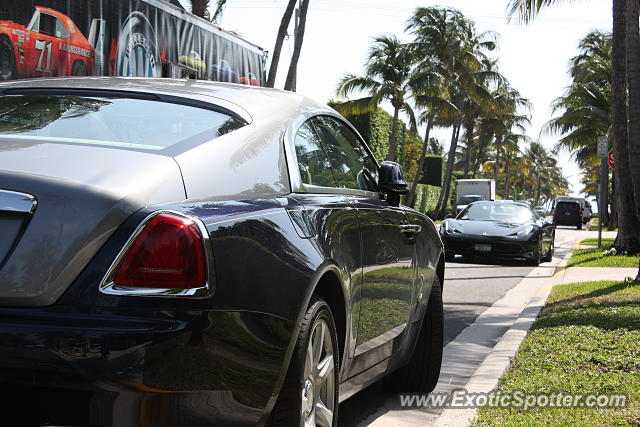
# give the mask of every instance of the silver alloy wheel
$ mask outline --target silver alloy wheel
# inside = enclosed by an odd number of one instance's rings
[[[304,374],[301,395],[301,426],[308,427],[322,426],[331,427],[333,423],[333,416],[335,408],[335,356],[330,328],[325,320],[319,319],[314,326],[308,343],[304,365]]]

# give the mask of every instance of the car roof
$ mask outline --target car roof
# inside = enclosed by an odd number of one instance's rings
[[[237,196],[285,194],[291,191],[288,168],[283,143],[286,132],[297,123],[297,119],[317,114],[340,115],[329,107],[299,94],[273,89],[236,84],[181,79],[114,77],[64,77],[58,78],[17,80],[0,84],[0,94],[41,93],[45,91],[56,94],[85,94],[96,96],[92,91],[105,91],[105,96],[127,96],[125,92],[139,95],[156,94],[160,101],[189,103],[198,105],[204,103],[223,109],[243,119],[249,124],[213,140],[185,148],[176,146],[154,154],[173,157],[180,167],[187,196],[191,199],[203,199],[207,197],[218,197],[233,198]],[[212,186],[211,182],[225,182],[225,186]]]
[[[287,118],[309,110],[325,110],[334,114],[336,112],[326,105],[299,94],[282,90],[230,83],[226,83],[201,80],[158,78],[124,77],[60,77],[17,80],[0,83],[0,91],[11,89],[34,89],[115,91],[120,92],[171,95],[188,99],[202,101],[221,106],[230,110],[240,116],[249,123],[253,120]]]

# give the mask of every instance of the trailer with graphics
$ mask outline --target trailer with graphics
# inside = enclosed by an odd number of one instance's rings
[[[80,2],[69,2],[65,0],[3,0],[0,5],[0,79],[81,75],[159,77],[184,77],[258,85],[264,84],[266,54],[264,50],[231,32],[225,31],[209,22],[161,0],[88,0]]]

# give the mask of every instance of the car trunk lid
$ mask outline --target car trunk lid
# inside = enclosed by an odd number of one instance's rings
[[[0,159],[0,306],[40,306],[53,304],[69,286],[108,238],[129,215],[146,206],[183,200],[186,196],[180,171],[173,158],[161,155],[129,150],[70,144],[17,142],[2,145]]]

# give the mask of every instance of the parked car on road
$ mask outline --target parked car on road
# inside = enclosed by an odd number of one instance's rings
[[[529,207],[518,202],[494,201],[482,201],[472,203],[455,218],[449,218],[441,223],[440,232],[444,244],[447,261],[452,261],[457,254],[467,257],[517,258],[524,259],[536,266],[543,262],[551,261],[554,251],[555,228],[552,222],[540,218],[532,212]]]
[[[544,218],[545,217],[547,213],[545,208],[543,207],[545,206],[536,206],[533,210],[540,218]]]
[[[560,196],[555,199],[555,204],[556,208],[559,202],[578,202],[580,206],[580,209],[582,221],[583,224],[587,224],[592,218],[592,212],[591,205],[589,201],[582,197],[564,196]]]
[[[4,388],[2,417],[8,425],[167,425],[176,426],[229,425],[337,426],[338,403],[383,377],[397,391],[426,393],[436,386],[442,357],[444,252],[433,222],[422,214],[398,204],[407,187],[397,162],[377,162],[355,129],[334,110],[294,93],[230,84],[182,80],[135,78],[69,78],[20,81],[0,84],[0,369]]]
[[[553,220],[556,225],[564,225],[575,226],[578,230],[582,229],[584,223],[584,212],[581,204],[577,201],[568,201],[561,201],[557,202],[554,211]]]

